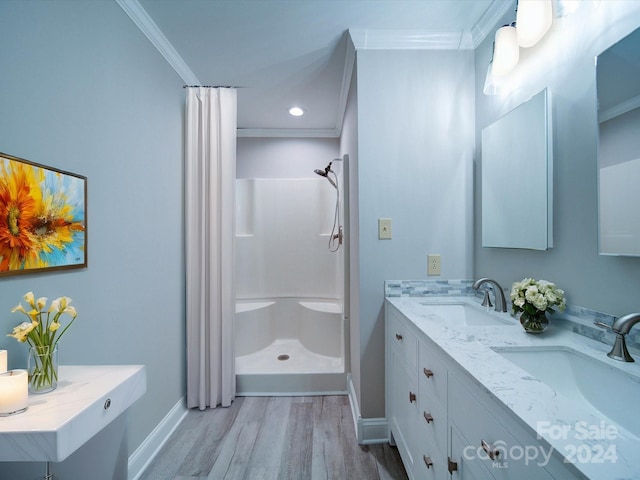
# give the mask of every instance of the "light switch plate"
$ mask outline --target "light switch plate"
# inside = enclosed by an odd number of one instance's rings
[[[392,239],[392,222],[391,218],[378,218],[379,235],[379,239]]]

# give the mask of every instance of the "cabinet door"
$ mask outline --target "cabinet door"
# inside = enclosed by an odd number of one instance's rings
[[[390,348],[388,352],[389,370],[391,378],[387,380],[387,385],[390,390],[388,397],[391,403],[389,410],[390,418],[390,428],[404,463],[407,470],[411,470],[415,461],[412,447],[416,442],[416,421],[418,417],[417,396],[415,373],[408,369],[402,357],[395,348]]]

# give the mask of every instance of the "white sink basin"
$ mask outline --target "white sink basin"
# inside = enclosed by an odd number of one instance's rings
[[[421,302],[425,307],[425,313],[436,316],[445,325],[461,327],[478,326],[509,325],[513,325],[515,320],[508,316],[508,314],[495,314],[491,311],[487,311],[479,305],[477,306],[465,303],[439,303]]]
[[[571,348],[559,347],[544,348],[515,347],[511,348],[493,348],[496,352],[548,386],[559,394],[565,397],[578,407],[594,411],[609,425],[613,425],[617,428],[619,436],[640,439],[640,416],[635,413],[633,407],[640,398],[640,378],[629,374],[602,361],[597,360]]]

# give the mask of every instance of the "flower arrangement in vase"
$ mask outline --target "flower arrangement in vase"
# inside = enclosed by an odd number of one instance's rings
[[[510,295],[512,305],[512,309],[514,314],[520,313],[520,322],[527,333],[541,333],[545,331],[548,326],[548,320],[546,313],[555,313],[554,306],[561,312],[565,309],[566,305],[564,297],[564,291],[556,287],[556,285],[545,280],[537,280],[530,278],[524,278],[523,280],[513,283]]]
[[[56,389],[58,376],[57,346],[58,342],[77,317],[76,309],[70,305],[71,299],[63,296],[53,300],[47,309],[47,297],[41,297],[36,300],[33,292],[28,292],[22,297],[31,309],[29,311],[20,303],[12,309],[12,313],[18,312],[24,314],[29,320],[13,328],[13,332],[9,336],[22,343],[28,343],[30,347],[28,364],[29,390],[33,393],[43,393]],[[60,321],[63,314],[69,315],[72,320],[60,331],[61,325]]]

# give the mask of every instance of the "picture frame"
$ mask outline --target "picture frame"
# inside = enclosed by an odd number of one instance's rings
[[[0,152],[0,276],[70,269],[87,267],[87,177],[33,162]]]

